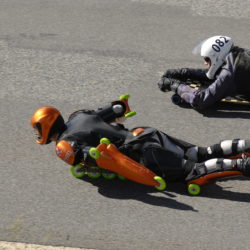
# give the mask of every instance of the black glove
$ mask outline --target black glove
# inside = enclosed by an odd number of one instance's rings
[[[209,80],[206,75],[206,69],[194,69],[186,68],[183,68],[179,69],[171,69],[167,70],[163,76],[164,77],[177,79],[183,81],[187,81],[188,79],[198,81],[207,81]]]
[[[186,81],[189,77],[189,70],[186,68],[183,68],[179,69],[168,69],[163,76],[169,78],[180,79],[178,80]]]
[[[159,87],[161,91],[165,92],[169,91],[173,91],[176,92],[178,88],[181,83],[181,81],[178,81],[180,80],[164,77],[162,77],[160,81],[158,83],[158,87]]]

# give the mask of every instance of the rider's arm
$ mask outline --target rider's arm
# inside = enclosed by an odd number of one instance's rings
[[[168,69],[164,74],[162,77],[177,79],[183,81],[191,80],[192,81],[197,81],[208,82],[209,80],[206,75],[207,70],[205,69],[199,69],[185,68],[182,68],[178,69]]]
[[[126,111],[126,105],[121,101],[115,101],[107,105],[102,108],[100,108],[94,112],[106,122],[110,123],[115,121],[118,118],[123,117]]]
[[[225,76],[217,78],[215,82],[205,89],[199,90],[201,89],[195,89],[189,86],[184,84],[180,84],[177,90],[178,95],[186,102],[191,104],[194,108],[200,109],[205,108],[217,102],[233,93],[229,86],[233,84],[232,83],[233,79],[230,75],[225,75]]]
[[[208,88],[200,90],[201,89],[195,89],[188,86],[184,84],[180,84],[177,90],[178,95],[180,95],[183,100],[190,104],[195,108],[204,108],[209,106],[215,103],[228,96],[232,96],[236,94],[236,86],[234,82],[234,76],[235,72],[232,58],[227,58],[227,64],[223,67],[221,71],[218,75],[216,79]]]

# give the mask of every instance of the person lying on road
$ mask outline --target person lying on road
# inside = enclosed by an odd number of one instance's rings
[[[250,101],[250,86],[249,82],[250,76],[250,50],[235,46],[232,38],[225,36],[213,36],[202,42],[194,48],[193,53],[196,54],[200,54],[204,59],[204,63],[209,69],[193,69],[189,68],[169,69],[163,75],[158,83],[160,90],[164,92],[169,91],[173,91],[179,95],[185,102],[190,104],[193,108],[200,109],[208,107],[228,96],[244,96],[244,98]],[[187,80],[191,81],[197,81],[202,84],[206,84],[205,89],[195,89],[186,84]]]
[[[97,147],[101,138],[108,138],[112,144],[114,144],[122,154],[132,159],[141,165],[168,181],[189,181],[211,173],[215,173],[223,171],[238,171],[242,172],[244,176],[250,176],[250,158],[228,159],[232,156],[245,153],[250,153],[250,140],[237,139],[231,140],[224,140],[214,145],[206,147],[201,147],[173,137],[157,129],[150,127],[142,127],[130,129],[126,128],[122,123],[125,117],[133,113],[130,109],[127,102],[127,98],[123,97],[115,101],[111,102],[102,108],[95,110],[80,110],[71,114],[66,123],[60,112],[56,108],[49,106],[44,106],[35,111],[31,120],[31,125],[34,129],[37,143],[43,145],[55,141],[56,152],[57,156],[70,165],[75,165],[82,162],[87,165],[98,165],[89,153],[91,147]]]

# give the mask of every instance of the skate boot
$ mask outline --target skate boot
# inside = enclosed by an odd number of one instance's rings
[[[190,195],[198,195],[201,190],[201,186],[211,183],[215,182],[219,179],[228,177],[245,175],[246,176],[250,176],[250,158],[237,159],[231,160],[229,159],[215,158],[202,163],[197,163],[190,172],[187,176],[185,180],[187,181],[188,187],[188,191]]]

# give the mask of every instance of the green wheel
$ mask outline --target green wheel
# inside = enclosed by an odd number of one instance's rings
[[[160,184],[159,186],[155,186],[156,189],[160,191],[162,191],[166,189],[166,183],[164,179],[158,176],[155,176],[154,179],[156,181]]]
[[[120,175],[118,175],[118,177],[119,179],[124,181],[125,179],[126,181],[126,178]]]
[[[125,95],[121,95],[119,98],[119,100],[121,100],[128,99],[130,96],[130,94],[123,94]]]
[[[111,143],[109,139],[105,138],[102,138],[100,141],[100,143],[105,143],[103,144],[109,145]]]
[[[96,160],[96,159],[100,158],[100,153],[98,149],[94,147],[92,147],[91,149],[90,147],[89,153],[92,158]]]
[[[102,173],[102,175],[105,179],[110,180],[114,179],[115,177],[116,179],[117,174],[115,173],[109,172],[111,173]]]
[[[137,114],[136,113],[135,111],[132,111],[125,114],[125,116],[126,118],[131,117]]]
[[[87,173],[88,176],[93,179],[99,178],[101,175],[101,173],[99,167],[89,167]]]
[[[83,165],[79,164],[78,164],[74,166],[71,166],[70,171],[70,172],[72,175],[73,176],[76,178],[80,178],[84,177],[85,173],[85,169]]]
[[[196,196],[200,194],[201,188],[198,184],[192,183],[193,184],[189,184],[188,187],[188,193],[193,196]]]

